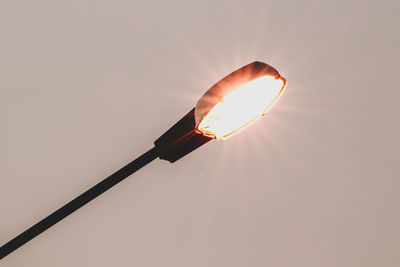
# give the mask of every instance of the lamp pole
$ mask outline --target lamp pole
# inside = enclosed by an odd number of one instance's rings
[[[29,241],[52,226],[100,195],[132,174],[157,158],[158,154],[156,148],[154,147],[125,166],[100,182],[65,205],[60,208],[31,227],[0,247],[0,260]]]

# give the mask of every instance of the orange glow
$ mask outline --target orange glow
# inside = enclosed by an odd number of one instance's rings
[[[265,75],[255,79],[232,90],[215,104],[199,123],[196,130],[207,136],[218,139],[224,139],[249,125],[260,117],[264,115],[271,106],[278,98],[282,92],[287,81],[281,77],[277,78],[269,75]]]

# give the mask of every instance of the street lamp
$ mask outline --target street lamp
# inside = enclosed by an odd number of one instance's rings
[[[119,170],[74,199],[2,246],[0,250],[0,260],[21,246],[109,189],[158,157],[167,160],[172,163],[204,144],[213,139],[223,140],[243,129],[265,114],[272,105],[280,96],[286,84],[286,80],[272,67],[264,63],[255,61],[233,72],[222,79],[209,89],[199,100],[194,108],[153,143],[156,145],[151,149]]]

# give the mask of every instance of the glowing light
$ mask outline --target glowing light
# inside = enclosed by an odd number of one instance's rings
[[[230,89],[227,94],[216,103],[202,119],[198,124],[196,130],[207,136],[219,139],[224,139],[244,128],[265,114],[266,112],[278,98],[284,89],[286,82],[284,78],[265,75],[250,81],[236,88]]]

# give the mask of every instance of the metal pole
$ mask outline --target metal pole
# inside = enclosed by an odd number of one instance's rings
[[[132,174],[158,157],[158,150],[154,147],[116,172],[94,186],[71,201],[34,225],[5,244],[0,249],[0,260],[29,241],[35,237],[72,213],[106,191]]]

